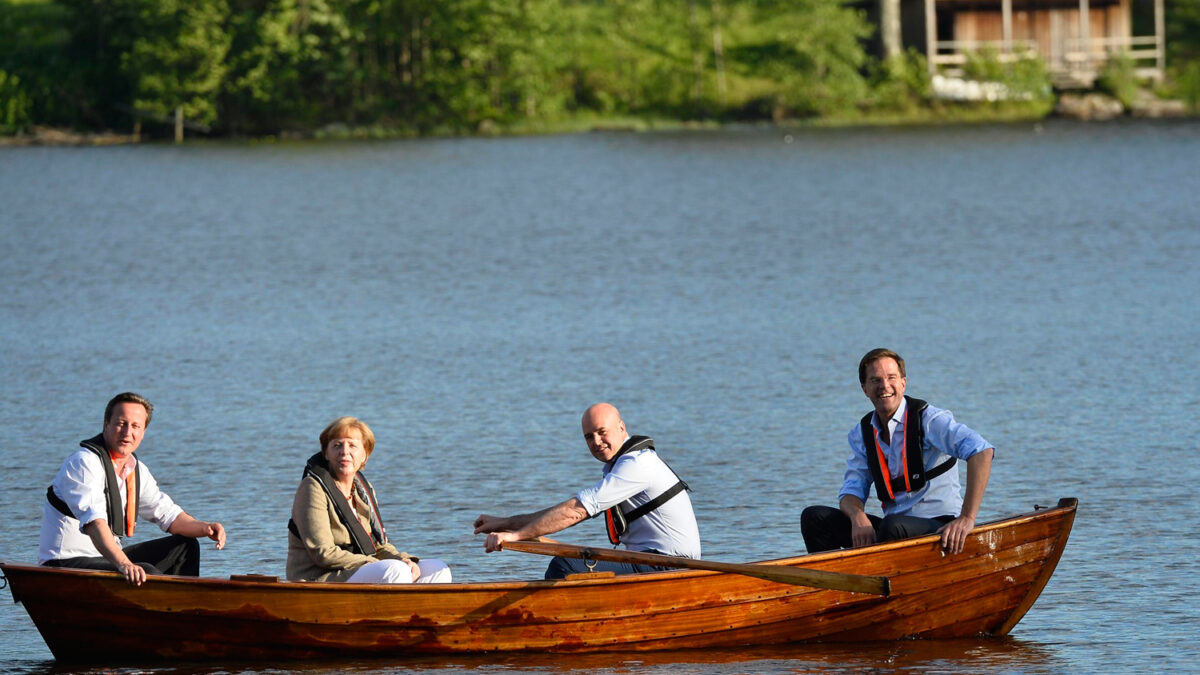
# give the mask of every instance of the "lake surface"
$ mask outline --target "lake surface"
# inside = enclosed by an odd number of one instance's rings
[[[63,458],[101,426],[104,403],[117,391],[138,390],[157,406],[140,454],[169,493],[194,516],[224,522],[230,534],[226,551],[204,546],[203,574],[284,573],[287,519],[297,480],[323,426],[338,415],[357,415],[374,428],[378,449],[367,466],[400,549],[447,560],[459,581],[539,578],[546,560],[514,553],[485,554],[470,525],[478,513],[528,512],[565,499],[600,475],[581,440],[578,417],[588,404],[606,399],[620,408],[631,432],[654,436],[661,454],[691,483],[706,557],[735,562],[802,552],[798,515],[804,505],[836,502],[849,430],[870,405],[857,386],[856,362],[870,347],[891,346],[908,360],[908,393],[949,409],[998,447],[981,521],[1073,496],[1082,502],[1071,541],[1045,593],[1008,638],[633,656],[455,658],[383,662],[154,669],[148,672],[453,672],[748,673],[901,672],[1060,673],[1195,669],[1200,631],[1195,442],[1200,407],[1194,354],[1200,329],[1200,123],[1050,124],[1008,126],[797,131],[756,130],[355,143],[3,149],[0,153],[0,410],[8,459],[0,508],[0,560],[35,561],[43,492]],[[0,590],[0,672],[59,672],[23,608]],[[576,543],[602,543],[602,526],[585,522],[560,537]],[[138,539],[158,532],[143,522]]]

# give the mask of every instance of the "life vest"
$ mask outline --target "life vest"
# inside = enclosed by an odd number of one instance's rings
[[[924,434],[923,413],[928,405],[926,401],[905,396],[906,406],[904,424],[904,437],[901,455],[903,470],[900,476],[893,478],[878,438],[878,432],[871,423],[872,413],[865,415],[861,421],[861,430],[869,468],[874,481],[877,496],[884,503],[894,502],[897,494],[920,491],[932,479],[948,471],[956,465],[957,459],[953,457],[926,472],[924,467],[923,448]],[[909,423],[909,415],[916,415],[915,423]]]
[[[120,497],[119,484],[113,463],[108,451],[102,433],[92,438],[81,441],[80,446],[96,454],[100,459],[105,472],[105,493],[107,521],[113,534],[117,536],[130,536],[133,531],[133,523],[126,523],[125,508]],[[73,513],[68,505],[54,492],[53,485],[47,487],[47,499],[54,508],[64,515],[78,520],[79,516]],[[131,489],[127,490],[127,499],[132,500],[133,512],[136,517],[140,487],[140,462],[135,459],[135,467]]]
[[[373,555],[379,546],[387,543],[386,531],[378,507],[376,495],[372,485],[360,471],[355,475],[353,488],[361,499],[370,506],[370,533],[363,527],[353,507],[335,484],[323,454],[318,452],[307,461],[302,477],[312,476],[323,489],[333,504],[339,520],[348,530],[352,540],[350,545],[342,548],[363,555]],[[288,520],[288,530],[298,538],[303,539],[293,519]]]
[[[627,500],[605,510],[606,531],[610,541],[614,546],[620,543],[620,538],[628,529],[629,524],[658,508],[684,490],[690,491],[690,487],[681,478],[673,486],[654,498],[638,507],[633,508],[631,502]],[[654,449],[653,440],[645,436],[631,436],[623,445],[614,457],[606,463],[610,470],[622,455],[642,449]],[[628,505],[630,509],[627,513],[621,506]],[[668,469],[675,473],[668,465]]]

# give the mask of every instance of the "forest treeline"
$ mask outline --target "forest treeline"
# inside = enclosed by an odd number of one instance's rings
[[[922,56],[911,53],[882,64],[863,48],[873,29],[862,11],[834,0],[205,0],[0,0],[0,133],[15,133],[34,124],[88,130],[162,129],[179,110],[192,128],[223,136],[255,136],[338,127],[396,133],[471,133],[489,129],[561,124],[566,121],[641,118],[720,121],[845,116],[908,111],[929,106],[929,82]],[[1174,0],[1169,23],[1181,82],[1190,75],[1199,83],[1200,0]],[[1030,105],[1042,105],[1045,71],[1029,63],[1014,73],[1011,85],[1034,91]]]

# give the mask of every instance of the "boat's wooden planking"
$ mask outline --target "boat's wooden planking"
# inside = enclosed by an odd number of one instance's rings
[[[1035,600],[1059,559],[1074,516],[1075,500],[1064,500],[1059,508],[981,526],[972,532],[961,555],[943,555],[936,536],[769,562],[891,578],[892,596],[886,597],[782,584],[742,575],[687,570],[632,576],[561,581],[397,586],[325,584],[157,577],[141,587],[130,587],[116,574],[15,565],[3,566],[17,600],[22,601],[55,656],[64,661],[101,661],[160,658],[231,659],[345,657],[523,650],[557,652],[622,650],[628,651],[777,644],[798,641],[889,640],[912,636],[944,638],[1006,633]]]

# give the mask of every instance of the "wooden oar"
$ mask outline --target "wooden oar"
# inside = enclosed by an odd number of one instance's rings
[[[890,583],[886,577],[860,575],[776,565],[730,563],[604,548],[592,548],[559,543],[549,543],[530,541],[510,541],[503,544],[502,549],[553,556],[656,566],[705,570],[739,574],[787,584],[888,596],[890,592]]]

